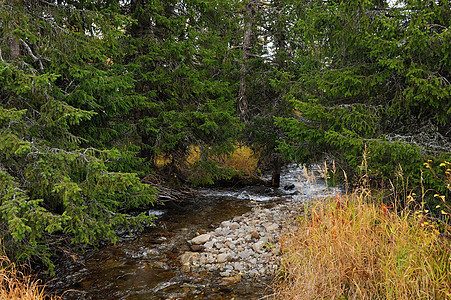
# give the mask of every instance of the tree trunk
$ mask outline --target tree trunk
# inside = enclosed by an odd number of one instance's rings
[[[10,53],[11,59],[15,59],[19,57],[20,53],[20,47],[19,40],[11,35],[10,37],[9,35],[10,43]],[[20,4],[21,0],[14,0],[14,9],[18,9],[18,5]]]
[[[273,161],[273,168],[271,185],[274,187],[278,187],[280,186],[281,168],[281,163],[279,158],[277,156]]]
[[[10,47],[11,59],[15,59],[19,57],[20,53],[20,46],[19,42],[15,37],[11,36],[10,37],[10,42],[11,40]]]
[[[245,20],[242,50],[242,59],[240,73],[241,73],[240,82],[239,94],[238,101],[238,110],[241,120],[245,122],[248,108],[248,94],[246,81],[247,71],[248,73],[247,66],[251,53],[253,41],[253,30],[255,13],[255,9],[252,3],[247,3],[245,11]]]

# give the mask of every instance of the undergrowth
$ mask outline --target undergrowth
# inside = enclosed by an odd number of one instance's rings
[[[423,215],[405,210],[397,213],[391,210],[366,189],[359,192],[320,200],[308,207],[298,221],[296,229],[286,234],[282,241],[284,254],[280,275],[280,280],[277,284],[275,298],[280,299],[451,299],[451,244],[447,232],[437,230],[436,225]]]
[[[252,150],[248,146],[235,145],[230,153],[224,154],[211,154],[209,149],[202,149],[197,146],[191,146],[183,164],[176,165],[185,175],[186,179],[190,184],[196,185],[211,185],[222,180],[229,180],[233,177],[240,176],[249,178],[253,178],[257,176],[257,168],[259,155]],[[156,164],[160,169],[173,161],[171,155],[162,155],[156,158]]]

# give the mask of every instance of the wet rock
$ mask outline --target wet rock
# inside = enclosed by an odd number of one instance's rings
[[[196,244],[190,246],[191,251],[195,252],[199,252],[204,250],[205,248],[205,246],[199,245],[194,245]]]
[[[191,269],[191,265],[189,263],[185,263],[184,265],[183,263],[181,268],[183,272],[189,272]]]
[[[295,185],[293,184],[288,185],[284,186],[284,190],[291,190],[295,188]]]
[[[219,283],[221,285],[232,285],[237,283],[241,281],[242,279],[242,278],[241,274],[239,274],[234,276],[222,278]]]
[[[193,261],[196,260],[198,260],[200,256],[200,253],[194,252],[184,252],[179,258],[180,263],[183,265],[188,264]]]
[[[194,244],[198,245],[203,244],[210,240],[211,236],[211,234],[203,234],[196,237],[191,240],[191,243]]]
[[[286,220],[287,216],[291,214],[294,216],[290,211],[297,211],[290,206],[286,205],[281,205],[268,209],[257,208],[250,212],[221,223],[219,227],[208,233],[196,237],[191,240],[191,250],[197,250],[185,255],[182,265],[182,268],[192,271],[218,271],[223,278],[239,278],[235,276],[242,274],[247,278],[264,277],[277,271],[280,252],[280,244],[277,237],[285,230],[290,228]],[[223,281],[223,285],[233,284],[233,280],[231,279],[230,283]],[[198,249],[202,249],[202,253],[197,252]]]

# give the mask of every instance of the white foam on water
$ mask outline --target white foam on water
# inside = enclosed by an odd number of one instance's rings
[[[327,187],[325,180],[320,177],[320,167],[315,165],[308,170],[302,166],[295,164],[290,164],[282,168],[280,188],[248,187],[241,189],[234,188],[234,190],[226,189],[214,189],[204,190],[209,196],[220,197],[228,197],[245,200],[261,202],[274,201],[282,198],[291,199],[298,201],[302,201],[308,199],[325,197],[335,195],[340,189],[332,187]],[[267,174],[261,177],[266,180],[270,180],[271,176]]]

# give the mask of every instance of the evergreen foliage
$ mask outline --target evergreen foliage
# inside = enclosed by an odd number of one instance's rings
[[[338,163],[347,171],[353,173],[359,172],[364,152],[368,162],[370,175],[375,178],[394,181],[396,170],[401,170],[406,178],[410,177],[413,184],[420,186],[420,167],[427,157],[450,158],[450,108],[451,104],[449,79],[450,75],[449,49],[450,41],[450,1],[398,1],[394,8],[380,1],[327,1],[311,1],[298,5],[299,19],[290,32],[295,32],[298,55],[296,62],[299,66],[299,71],[291,75],[295,82],[286,97],[295,106],[295,114],[288,118],[277,118],[276,123],[284,129],[288,138],[280,141],[279,149],[290,158],[305,162],[325,157]]]
[[[190,146],[200,146],[205,157],[232,150],[233,140],[240,127],[235,113],[233,91],[233,85],[229,82],[227,73],[233,60],[233,54],[227,46],[232,37],[231,32],[234,25],[225,15],[230,12],[231,8],[227,1],[210,1],[209,3],[196,1],[156,1],[144,2],[138,1],[131,11],[132,17],[138,21],[129,29],[135,54],[130,59],[130,68],[136,76],[136,92],[144,97],[134,108],[135,119],[138,125],[138,135],[140,140],[141,154],[152,162],[156,156],[163,153],[172,155],[173,163],[181,162],[186,158]]]
[[[153,218],[142,215],[133,218],[125,213],[126,209],[150,205],[154,199],[155,190],[141,183],[136,174],[115,172],[108,169],[109,162],[120,159],[120,152],[111,147],[128,123],[125,117],[135,98],[132,79],[123,66],[116,64],[116,56],[121,56],[120,40],[125,36],[123,28],[131,20],[120,15],[110,7],[79,7],[68,4],[55,4],[38,1],[1,1],[0,6],[0,83],[0,217],[2,224],[2,239],[7,251],[18,259],[38,257],[51,267],[51,235],[55,233],[67,233],[73,243],[92,245],[102,240],[117,241],[115,230],[120,226],[148,224]],[[13,55],[17,42],[19,46],[18,56]]]
[[[232,152],[235,145],[243,143],[255,150],[267,165],[272,165],[275,186],[282,161],[314,162],[324,159],[333,160],[350,175],[364,172],[374,179],[399,185],[410,183],[449,197],[448,165],[451,158],[450,37],[450,0],[427,1],[401,0],[394,5],[382,0],[321,1],[172,0],[82,1],[0,0],[0,213],[2,238],[9,252],[20,258],[39,257],[49,264],[55,234],[66,234],[74,244],[91,245],[103,240],[115,241],[117,227],[147,225],[153,218],[142,215],[134,217],[127,215],[127,210],[152,205],[156,190],[140,182],[140,177],[152,173],[158,157],[169,158],[168,169],[182,181],[198,184],[210,184],[236,175],[231,168],[222,168],[213,159]],[[190,168],[191,174],[183,174],[176,169],[185,166],[191,147],[199,148],[201,158]]]

